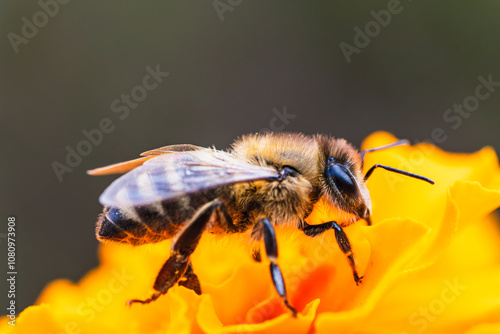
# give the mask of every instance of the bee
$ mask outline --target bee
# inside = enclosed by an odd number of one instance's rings
[[[190,258],[205,231],[223,234],[246,233],[252,242],[263,242],[273,284],[284,304],[296,317],[297,311],[289,302],[282,272],[277,262],[278,254],[275,226],[293,225],[311,238],[333,229],[339,247],[346,256],[356,284],[360,284],[363,277],[358,273],[352,247],[343,228],[363,219],[370,226],[371,201],[366,182],[375,169],[380,168],[434,184],[432,179],[376,163],[363,175],[363,161],[366,153],[406,144],[405,140],[359,152],[345,140],[323,135],[309,136],[297,133],[266,133],[242,136],[226,151],[190,145],[170,145],[142,153],[142,158],[92,170],[87,173],[94,175],[126,173],[107,187],[99,199],[104,208],[96,223],[96,236],[100,241],[125,243],[138,245],[172,239],[170,255],[156,277],[152,296],[144,300],[134,299],[127,303],[151,303],[177,284],[201,294],[200,282],[193,269]],[[318,221],[320,215],[314,213],[320,206],[323,213],[325,208],[342,212],[341,219],[326,221]],[[254,248],[252,255],[257,262],[261,260],[260,248]]]

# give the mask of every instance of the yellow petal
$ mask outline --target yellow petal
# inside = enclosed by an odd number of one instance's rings
[[[450,192],[453,199],[460,209],[460,228],[467,226],[472,221],[485,216],[500,206],[500,188],[492,190],[488,189],[477,182],[474,182],[458,180],[450,187]]]
[[[500,333],[500,322],[496,322],[498,323],[493,323],[483,324],[475,326],[464,333],[465,334],[496,334]]]
[[[242,333],[267,333],[271,334],[278,333],[307,333],[315,316],[318,305],[320,301],[316,300],[307,305],[304,310],[304,314],[299,314],[296,319],[287,313],[273,319],[255,324],[245,324],[224,326],[218,319],[215,313],[212,302],[211,297],[207,295],[201,302],[197,317],[199,325],[204,332],[209,334]],[[266,314],[262,312],[262,319],[267,318]]]
[[[378,169],[370,178],[368,184],[372,197],[374,226],[367,228],[362,222],[345,228],[357,260],[357,269],[364,277],[363,285],[356,286],[346,258],[337,245],[334,231],[329,231],[315,238],[309,238],[295,228],[278,227],[279,263],[286,281],[289,300],[299,311],[298,319],[294,319],[274,290],[269,272],[269,261],[264,256],[261,264],[252,261],[248,236],[237,234],[223,237],[205,234],[191,260],[204,292],[200,297],[184,287],[175,286],[153,303],[126,307],[125,301],[136,298],[142,299],[150,296],[156,275],[170,254],[170,242],[138,247],[103,245],[100,249],[101,266],[90,272],[78,283],[61,280],[50,283],[38,299],[38,305],[26,309],[19,317],[15,328],[2,323],[0,330],[7,333],[61,333],[68,332],[113,334],[166,333],[369,333],[496,333],[500,316],[500,229],[498,219],[488,213],[500,205],[500,170],[495,152],[489,147],[472,154],[446,153],[428,144],[393,148],[366,155],[365,170],[377,162],[432,178],[436,181],[434,185]],[[376,133],[365,140],[364,147],[374,147],[397,141],[395,137],[386,133]],[[332,218],[318,214],[317,221],[326,221]]]
[[[330,333],[334,332],[351,333],[362,324],[364,320],[373,309],[380,298],[391,286],[403,270],[417,250],[412,247],[422,243],[430,230],[424,225],[410,220],[390,220],[365,229],[366,236],[370,242],[372,251],[369,264],[365,274],[365,281],[358,295],[354,296],[352,304],[357,307],[352,310],[334,313],[328,312],[319,314],[315,323],[316,333]]]
[[[54,314],[52,308],[48,305],[41,305],[39,306],[26,308],[16,320],[15,327],[9,326],[4,333],[28,334],[39,333],[62,333],[67,332],[67,330],[73,331],[78,329],[78,323],[73,322],[67,323],[60,321]]]
[[[432,222],[435,217],[442,217],[446,204],[446,194],[448,189],[456,180],[475,181],[490,189],[500,189],[498,160],[493,149],[485,148],[473,154],[457,154],[445,152],[429,144],[420,144],[412,146],[402,146],[371,153],[365,155],[365,170],[377,163],[397,168],[428,177],[436,181],[435,185],[430,185],[425,182],[382,170],[375,171],[368,181],[373,203],[373,219],[376,223],[384,217],[406,217],[425,222]],[[367,138],[363,144],[363,148],[375,147],[398,141],[395,137],[386,133],[375,133]]]

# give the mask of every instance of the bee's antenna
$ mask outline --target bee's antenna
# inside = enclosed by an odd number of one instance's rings
[[[432,180],[426,177],[398,169],[386,166],[385,165],[375,164],[375,165],[371,167],[365,175],[364,179],[367,180],[376,168],[382,168],[386,170],[400,174],[411,177],[427,182],[431,184],[435,184],[436,183]]]
[[[409,145],[410,143],[408,140],[404,139],[393,143],[386,145],[374,148],[364,150],[360,152],[362,162],[361,167],[363,167],[364,163],[364,155],[367,153],[381,150],[394,147],[397,146],[405,145]]]

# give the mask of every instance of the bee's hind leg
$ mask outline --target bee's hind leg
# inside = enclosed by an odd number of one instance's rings
[[[270,271],[273,283],[274,286],[278,294],[282,299],[287,308],[291,310],[294,317],[298,316],[297,315],[297,310],[293,307],[290,304],[287,297],[286,287],[281,270],[279,266],[276,262],[278,255],[278,249],[275,231],[273,226],[267,218],[259,220],[259,224],[261,229],[262,237],[264,241],[265,248],[267,257],[270,261]]]
[[[152,302],[165,293],[173,286],[178,283],[183,286],[193,290],[196,294],[201,294],[201,289],[199,281],[192,269],[190,261],[190,256],[196,248],[203,233],[215,218],[220,219],[219,213],[220,207],[224,205],[219,201],[215,200],[202,206],[172,244],[170,256],[163,266],[158,274],[153,287],[156,291],[151,297],[145,300],[130,300],[127,304],[139,303],[146,304]],[[180,281],[183,277],[185,280]]]
[[[178,284],[194,291],[197,295],[201,295],[202,292],[199,280],[197,276],[193,271],[191,263],[190,262],[186,271],[181,279],[178,283]]]
[[[322,224],[314,225],[310,225],[302,221],[302,225],[300,228],[307,236],[314,237],[327,231],[331,229],[335,230],[335,237],[338,245],[341,250],[346,256],[350,265],[356,285],[359,285],[362,281],[363,277],[358,274],[356,267],[356,263],[350,242],[347,236],[341,226],[334,221],[330,221]]]

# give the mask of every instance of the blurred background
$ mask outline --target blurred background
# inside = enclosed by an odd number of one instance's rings
[[[187,143],[225,148],[240,134],[261,131],[300,131],[308,134],[324,133],[346,138],[357,146],[373,131],[386,130],[415,142],[433,138],[433,133],[439,133],[440,147],[456,152],[472,152],[486,145],[500,149],[500,43],[499,1],[492,1],[322,1],[249,1],[245,0],[187,1],[33,1],[3,0],[0,5],[1,148],[2,152],[0,249],[6,254],[7,216],[17,217],[17,301],[18,311],[32,304],[47,283],[60,277],[76,281],[98,264],[94,224],[101,207],[97,197],[115,177],[89,177],[85,172],[89,169],[137,157],[142,151],[170,144]],[[6,301],[6,281],[1,279],[2,311]],[[6,271],[6,256],[2,254],[2,270]]]

